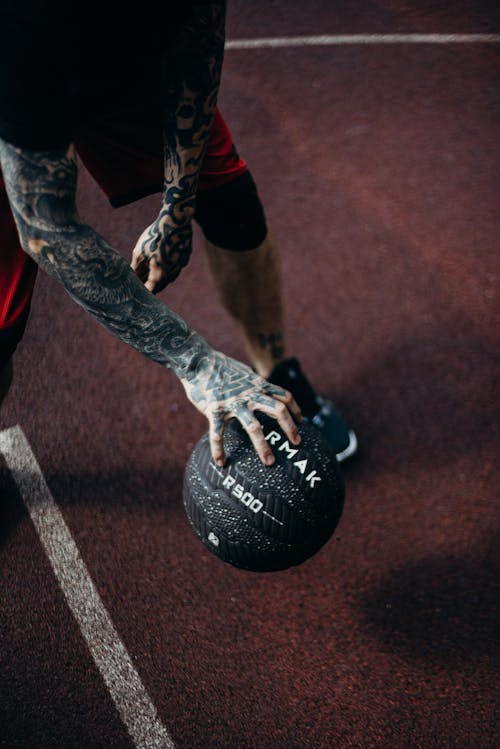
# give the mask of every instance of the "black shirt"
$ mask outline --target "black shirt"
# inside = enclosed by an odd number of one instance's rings
[[[176,2],[152,0],[141,0],[133,6],[114,0],[83,0],[73,3],[63,0],[0,0],[0,138],[23,148],[43,149],[66,146],[72,139],[75,129],[91,121],[93,113],[110,111],[128,104],[132,106],[146,106],[152,97],[158,102],[161,78],[161,59],[172,47],[190,4],[184,0]]]

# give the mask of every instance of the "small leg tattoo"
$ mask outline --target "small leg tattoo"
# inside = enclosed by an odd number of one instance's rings
[[[270,350],[272,355],[275,360],[279,360],[283,357],[284,353],[283,335],[280,333],[270,333],[268,336],[261,333],[258,333],[258,340],[259,344],[262,349]]]

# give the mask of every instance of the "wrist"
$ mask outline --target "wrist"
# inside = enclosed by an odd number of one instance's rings
[[[185,384],[191,383],[196,377],[201,366],[206,362],[213,350],[206,340],[196,332],[191,331],[190,335],[178,346],[174,345],[175,349],[173,353],[169,358],[169,367],[180,380]]]
[[[193,199],[192,204],[186,204],[184,201],[176,203],[164,203],[159,216],[156,222],[156,229],[160,235],[168,234],[171,230],[190,226],[195,212]]]

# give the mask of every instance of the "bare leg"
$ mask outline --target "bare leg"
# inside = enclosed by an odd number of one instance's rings
[[[276,364],[284,358],[285,351],[281,273],[278,251],[272,237],[268,234],[261,245],[254,250],[242,252],[221,249],[204,239],[208,268],[221,303],[235,321],[240,329],[251,364],[260,375],[267,378]]]
[[[256,250],[245,252],[223,250],[205,240],[206,255],[212,279],[222,304],[240,328],[251,364],[261,376],[268,378],[275,366],[285,359],[282,288],[279,256],[272,238],[268,235]],[[336,454],[339,461],[345,460],[357,451],[357,437],[330,401],[318,398],[296,360],[292,367],[287,364],[279,376],[274,375],[273,381],[292,392],[304,415],[308,417],[321,432]],[[291,364],[293,360],[286,360]]]
[[[13,375],[13,371],[12,358],[10,358],[6,364],[0,369],[0,407],[9,390],[12,380]]]

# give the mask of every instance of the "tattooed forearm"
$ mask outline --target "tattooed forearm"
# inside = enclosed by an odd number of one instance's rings
[[[194,6],[180,32],[177,44],[164,59],[162,101],[164,140],[164,203],[175,207],[171,215],[175,223],[182,219],[185,211],[190,209],[196,189],[198,175],[211,129],[217,101],[224,51],[225,2],[216,2],[206,5]]]
[[[291,441],[296,444],[300,438],[291,414],[300,419],[300,411],[289,393],[265,381],[247,366],[216,351],[183,320],[148,291],[124,259],[90,227],[79,220],[75,204],[76,164],[73,148],[63,151],[38,152],[18,149],[0,140],[0,162],[9,198],[23,247],[47,273],[58,280],[75,300],[89,312],[109,331],[156,362],[170,367],[180,379],[190,400],[209,419],[212,456],[221,466],[225,459],[222,440],[223,423],[235,415],[246,429],[263,462],[270,465],[274,460],[273,453],[263,436],[259,422],[253,414],[253,409],[265,412],[277,419]]]
[[[152,295],[124,259],[93,229],[79,220],[75,202],[77,167],[73,146],[65,150],[35,151],[16,148],[0,140],[0,163],[23,249],[50,275],[59,281],[72,297],[109,331],[156,362],[171,368],[180,379],[190,400],[209,420],[212,457],[220,463],[224,461],[222,435],[224,422],[235,415],[244,426],[263,461],[270,464],[275,458],[252,411],[260,410],[276,418],[293,444],[300,439],[293,417],[300,419],[300,410],[290,394],[262,379],[247,366],[216,351],[181,318]],[[191,247],[191,222],[199,172],[214,117],[223,56],[225,1],[193,6],[177,45],[164,69],[166,74],[163,101],[165,141],[165,170],[162,209],[156,222],[143,233],[141,252],[156,272],[162,265],[173,278],[185,262]],[[148,278],[149,289],[155,290],[157,278]]]
[[[165,282],[173,281],[183,266],[187,264],[191,249],[191,235],[190,222],[195,212],[195,197],[200,169],[208,141],[214,117],[220,81],[224,50],[225,2],[216,2],[206,5],[195,5],[189,12],[176,43],[163,60],[162,106],[164,141],[164,178],[162,207],[157,219],[143,239],[141,249],[143,258],[153,259],[165,268]]]
[[[169,366],[180,377],[187,377],[199,364],[199,360],[212,351],[204,339],[189,328],[187,323],[148,292],[123,258],[90,227],[79,221],[75,204],[75,193],[77,168],[72,147],[66,152],[38,152],[21,150],[0,141],[0,159],[10,201],[24,249],[33,257],[43,270],[60,282],[74,299],[112,333],[156,362]]]

